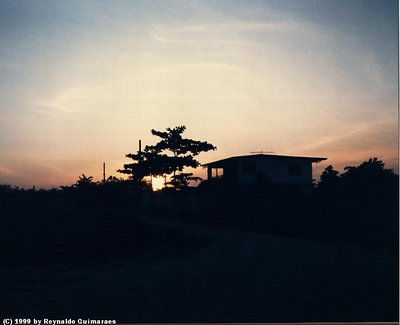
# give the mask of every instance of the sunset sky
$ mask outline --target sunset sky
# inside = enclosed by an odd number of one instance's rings
[[[218,150],[198,156],[201,163],[262,150],[273,151],[277,154],[328,157],[327,161],[316,166],[314,178],[330,163],[341,172],[346,165],[356,165],[369,158],[377,156],[398,173],[398,6],[395,0],[355,0],[275,1],[239,0],[157,1],[151,0],[111,1],[36,1],[0,0],[0,184],[47,187],[73,184],[82,173],[101,180],[103,160],[107,163],[107,175],[124,176],[115,171],[130,161],[124,154],[138,150],[138,139],[145,145],[158,142],[149,130],[186,125],[188,137],[209,142],[217,146]],[[205,172],[199,168],[198,174],[203,177]]]

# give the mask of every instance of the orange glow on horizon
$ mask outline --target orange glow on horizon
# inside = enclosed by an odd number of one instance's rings
[[[165,181],[164,177],[152,177],[151,182],[152,187],[153,191],[158,191],[164,188],[165,186]]]

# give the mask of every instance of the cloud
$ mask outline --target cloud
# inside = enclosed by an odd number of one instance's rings
[[[53,110],[58,112],[69,113],[83,113],[85,108],[84,103],[90,100],[94,99],[98,100],[101,96],[102,90],[107,88],[103,86],[99,86],[95,87],[86,87],[82,88],[78,87],[71,87],[66,89],[62,89],[58,94],[53,97],[36,101],[31,104],[42,112],[50,112]]]
[[[173,31],[179,31],[187,33],[203,33],[212,31],[229,32],[238,32],[242,31],[247,32],[247,31],[256,32],[269,32],[290,31],[294,31],[299,29],[299,27],[303,27],[299,23],[293,20],[287,20],[253,21],[248,21],[238,19],[240,20],[229,20],[221,22],[212,22],[200,24],[187,24],[183,25],[173,26]]]
[[[4,165],[0,165],[0,176],[2,179],[6,179],[16,177],[17,175],[16,171],[12,168],[10,166]]]
[[[205,46],[213,44],[216,45],[218,44],[245,45],[255,41],[250,35],[290,33],[307,33],[308,29],[306,25],[298,21],[286,19],[275,20],[273,19],[256,21],[237,19],[230,19],[222,18],[222,21],[208,21],[195,23],[191,22],[180,23],[158,24],[152,26],[150,33],[151,37],[156,41],[168,45],[192,45]],[[197,42],[201,40],[201,45]]]
[[[329,149],[330,151],[335,150],[342,150],[349,147],[356,149],[371,148],[377,149],[383,146],[388,146],[392,147],[396,145],[397,121],[392,118],[385,118],[383,119],[363,122],[353,123],[351,127],[347,131],[330,136],[319,140],[315,140],[313,144],[302,148],[305,151],[318,150],[322,148]]]
[[[333,164],[335,168],[342,169],[348,165],[357,165],[370,158],[377,157],[387,163],[388,168],[394,169],[398,172],[398,145],[397,134],[398,130],[397,121],[392,118],[384,118],[379,120],[373,121],[353,123],[353,125],[349,126],[347,131],[313,140],[313,144],[299,148],[299,152],[311,155],[319,155],[328,156],[328,161],[324,162],[323,166]]]

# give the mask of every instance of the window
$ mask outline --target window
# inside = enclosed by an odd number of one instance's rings
[[[242,167],[242,171],[245,173],[256,173],[256,161],[243,161]]]
[[[289,164],[289,167],[288,172],[290,176],[300,176],[301,174],[301,164],[299,163],[291,163],[293,164]]]

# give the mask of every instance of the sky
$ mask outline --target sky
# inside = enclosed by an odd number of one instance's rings
[[[42,1],[0,0],[0,184],[46,188],[73,184],[82,173],[101,181],[103,161],[107,164],[107,176],[123,177],[115,171],[131,161],[124,154],[137,152],[139,138],[143,144],[155,144],[159,139],[151,135],[150,130],[185,125],[187,137],[212,143],[218,150],[200,154],[197,159],[202,163],[262,150],[284,155],[327,157],[327,161],[314,166],[315,179],[329,163],[342,173],[344,165],[357,165],[371,157],[378,157],[398,173],[398,5],[396,0],[245,0],[191,0]],[[200,168],[194,173],[204,177],[206,172]]]

